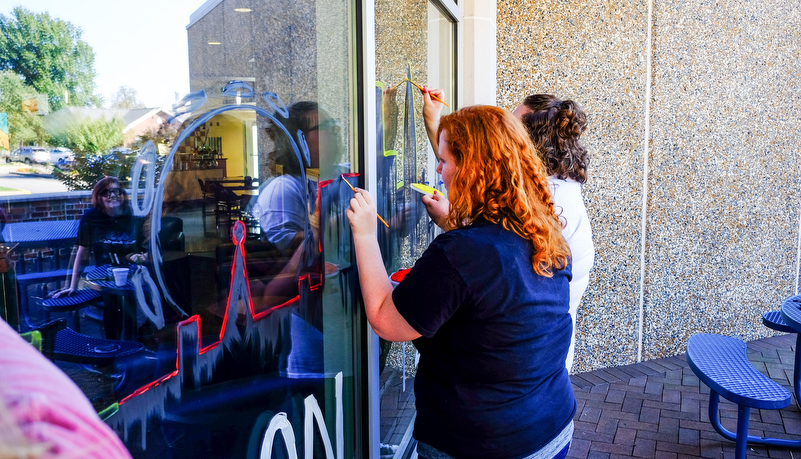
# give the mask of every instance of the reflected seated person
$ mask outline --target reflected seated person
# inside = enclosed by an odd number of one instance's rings
[[[319,273],[323,258],[319,251],[319,229],[311,224],[312,214],[316,209],[317,183],[311,180],[302,181],[301,169],[319,169],[321,147],[334,148],[339,144],[337,123],[320,109],[316,102],[302,101],[289,106],[289,117],[283,122],[291,138],[278,126],[268,127],[268,134],[275,146],[273,154],[276,163],[283,167],[283,174],[273,177],[266,181],[253,205],[252,212],[259,220],[263,240],[273,246],[280,255],[283,265],[278,276],[263,287],[263,294],[269,296],[292,297],[298,294],[297,278],[304,273]],[[302,133],[308,148],[308,155],[303,151],[297,132]]]
[[[267,131],[276,148],[273,153],[276,164],[282,166],[283,173],[264,182],[258,196],[254,201],[251,211],[259,220],[263,242],[273,248],[276,257],[273,261],[272,274],[261,279],[254,278],[251,268],[254,258],[248,254],[248,272],[251,282],[251,293],[257,313],[260,305],[274,307],[298,296],[301,288],[309,289],[308,295],[301,295],[299,300],[293,303],[289,320],[289,334],[282,334],[285,340],[280,347],[280,375],[290,378],[319,378],[323,376],[322,289],[311,291],[309,285],[317,284],[322,276],[323,255],[320,251],[320,228],[315,222],[315,212],[319,217],[317,181],[307,179],[303,180],[303,169],[320,169],[321,149],[331,158],[336,158],[340,143],[336,121],[318,107],[316,102],[303,101],[290,105],[288,119],[282,120],[286,131],[279,126],[271,126]],[[298,281],[305,275],[312,277],[308,285]],[[302,134],[308,150],[304,151],[298,132]]]
[[[144,263],[148,258],[143,248],[144,236],[142,219],[132,215],[126,192],[120,186],[119,180],[114,177],[104,177],[95,184],[92,194],[92,207],[83,214],[78,230],[77,249],[69,282],[67,287],[52,294],[53,298],[70,295],[77,290],[83,268],[91,255],[96,266],[109,265],[126,266],[130,263]],[[119,339],[121,331],[122,315],[119,298],[112,295],[104,295],[104,326],[107,339]]]

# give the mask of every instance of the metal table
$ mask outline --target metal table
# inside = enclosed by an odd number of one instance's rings
[[[109,271],[112,267],[108,264],[99,266],[84,273],[83,279],[88,287],[104,295],[111,295],[119,297],[122,313],[121,336],[121,340],[130,340],[135,338],[136,320],[136,306],[134,297],[134,287],[130,280],[130,276],[125,286],[117,286],[113,276],[109,276]]]
[[[7,245],[17,244],[21,248],[49,246],[53,248],[56,268],[60,267],[60,260],[59,247],[64,244],[73,244],[77,239],[78,226],[81,220],[59,220],[55,221],[39,221],[10,223],[6,224],[2,232],[3,239]],[[25,273],[24,259],[19,265],[19,271],[21,275]]]

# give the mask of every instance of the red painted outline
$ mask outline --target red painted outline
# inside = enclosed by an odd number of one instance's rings
[[[176,343],[176,369],[169,373],[141,387],[119,401],[119,405],[123,405],[134,397],[138,396],[178,375],[181,368],[180,355],[180,349],[182,348],[181,329],[193,324],[197,327],[198,347],[197,356],[202,355],[215,348],[222,343],[226,328],[231,302],[235,271],[238,258],[234,257],[231,270],[231,285],[226,303],[226,308],[219,336],[219,340],[201,349],[202,340],[200,322],[200,316],[196,314],[178,323],[176,327],[177,338]],[[247,274],[244,246],[244,239],[240,240],[236,238],[236,227],[240,225],[242,234],[246,234],[244,222],[236,221],[232,229],[233,237],[233,242],[242,255],[242,268],[248,290],[247,303],[254,322],[260,320],[276,310],[289,306],[300,299],[300,293],[286,302],[256,314],[253,306]],[[300,292],[302,279],[307,278],[311,284],[311,275],[300,276],[298,287]],[[322,277],[319,283],[314,286],[310,285],[310,290],[317,290],[322,284]]]

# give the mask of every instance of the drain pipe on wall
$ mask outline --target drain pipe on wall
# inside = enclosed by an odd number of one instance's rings
[[[639,305],[637,362],[642,362],[643,340],[644,305],[645,262],[646,250],[647,210],[649,163],[650,117],[651,86],[652,74],[652,36],[653,0],[648,0],[648,22],[646,46],[646,69],[645,102],[645,124],[643,150],[643,166],[641,230],[640,279]]]

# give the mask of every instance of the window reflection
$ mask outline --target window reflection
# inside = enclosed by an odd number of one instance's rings
[[[355,344],[360,342],[349,228],[343,214],[352,193],[342,177],[358,182],[358,173],[352,171],[351,75],[353,64],[349,2],[333,0],[280,4],[253,0],[243,2],[200,2],[187,27],[191,92],[176,110],[159,110],[151,128],[93,151],[74,149],[73,166],[59,169],[74,191],[39,197],[3,199],[8,221],[2,233],[16,263],[17,278],[11,285],[21,304],[17,329],[43,333],[45,351],[78,385],[135,457],[257,457],[268,436],[275,440],[272,457],[285,457],[288,450],[305,451],[305,417],[313,415],[315,426],[310,442],[313,456],[364,457],[356,430],[358,373],[354,369]],[[102,176],[113,176],[93,200],[91,187]],[[275,426],[276,418],[294,432],[294,445]],[[74,348],[63,348],[65,336],[73,340]]]

